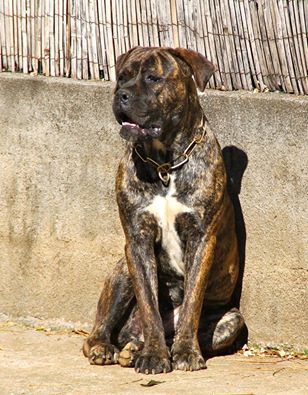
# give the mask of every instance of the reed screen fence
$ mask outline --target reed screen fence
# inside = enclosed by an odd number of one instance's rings
[[[208,85],[212,88],[227,90],[234,90],[238,89],[268,91],[281,91],[298,94],[308,94],[308,0],[0,0],[0,71],[22,72],[37,75],[72,77],[76,79],[115,80],[115,63],[118,55],[137,45],[148,46],[187,47],[198,51],[203,54],[218,67]]]

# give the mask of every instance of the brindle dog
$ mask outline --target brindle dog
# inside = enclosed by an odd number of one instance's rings
[[[196,87],[203,91],[215,68],[202,54],[187,49],[155,48],[136,47],[119,57],[116,67],[117,79],[113,108],[117,120],[122,126],[120,135],[129,141],[126,153],[118,168],[116,183],[117,202],[126,239],[125,253],[126,259],[120,261],[112,274],[106,281],[98,303],[95,325],[90,336],[85,341],[83,351],[92,364],[105,365],[119,363],[123,366],[135,366],[136,372],[147,373],[168,372],[172,369],[197,370],[207,367],[201,351],[216,352],[232,347],[244,325],[244,319],[238,310],[232,306],[231,299],[238,276],[238,252],[233,209],[226,188],[226,175],[220,147],[206,120],[199,102]]]

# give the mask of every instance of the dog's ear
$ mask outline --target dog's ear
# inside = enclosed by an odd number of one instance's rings
[[[199,90],[204,91],[206,85],[215,70],[215,66],[208,60],[204,56],[197,52],[189,49],[181,48],[170,48],[169,51],[172,55],[177,57],[186,62],[190,68],[195,80],[197,86]]]
[[[132,52],[138,48],[140,48],[141,47],[137,46],[130,49],[125,53],[120,55],[117,57],[115,69],[116,73],[116,78],[118,78],[119,74],[119,72],[127,59]]]

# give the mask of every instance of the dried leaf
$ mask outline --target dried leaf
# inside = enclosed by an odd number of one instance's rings
[[[254,356],[255,355],[252,351],[248,350],[246,351],[244,351],[243,356],[248,357]]]
[[[146,387],[151,387],[165,382],[163,381],[150,380],[148,383],[144,384],[140,384],[141,386]]]
[[[8,321],[4,321],[6,322],[0,322],[0,326],[13,326],[17,325],[16,322]]]
[[[47,331],[47,328],[43,326],[38,326],[40,327],[36,327],[35,330],[38,331]]]
[[[274,376],[278,373],[283,370],[285,370],[285,368],[281,368],[273,372],[273,376]]]
[[[286,347],[281,347],[269,346],[261,347],[258,345],[248,347],[246,343],[239,352],[237,353],[247,357],[253,356],[260,357],[279,357],[284,360],[288,360],[296,358],[302,360],[308,359],[308,355],[307,350],[304,349],[303,352],[296,351],[292,351],[291,347],[285,346]]]
[[[86,331],[82,329],[73,329],[72,332],[79,335],[84,336],[89,336],[89,332]]]
[[[127,382],[121,383],[119,384],[121,385],[125,385],[130,384],[144,380],[142,379],[143,378],[139,379]]]

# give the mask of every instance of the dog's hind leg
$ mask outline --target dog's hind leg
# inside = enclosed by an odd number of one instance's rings
[[[94,326],[90,335],[85,341],[83,347],[83,353],[89,360],[91,364],[106,365],[117,363],[118,361],[119,350],[112,342],[114,332],[125,316],[130,306],[134,296],[131,280],[128,272],[126,263],[123,258],[116,266],[114,270],[111,274],[105,281],[97,307],[96,317]]]
[[[117,336],[117,343],[121,350],[118,360],[119,364],[123,367],[133,367],[137,358],[138,358],[144,346],[144,340],[142,328],[142,324],[139,310],[137,305],[135,305],[132,310],[128,318]]]
[[[204,321],[203,321],[199,330],[199,342],[203,353],[208,354],[218,354],[232,352],[236,351],[236,349],[240,348],[240,343],[247,330],[243,316],[237,308],[233,308],[224,313],[214,313],[207,315]]]

